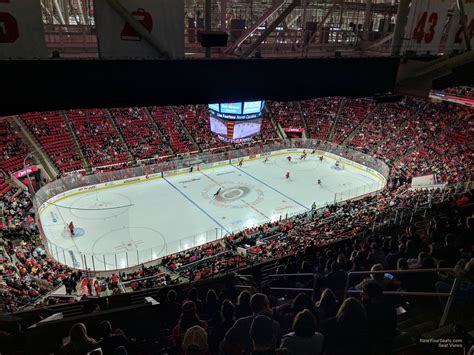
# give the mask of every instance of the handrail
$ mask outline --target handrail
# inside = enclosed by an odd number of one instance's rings
[[[290,277],[307,276],[311,276],[313,277],[318,274],[310,273],[298,273],[294,274],[272,274],[267,276],[270,277]]]
[[[124,284],[128,284],[134,282],[142,281],[159,277],[162,277],[166,275],[166,273],[162,272],[159,274],[157,274],[148,276],[141,278],[136,278],[129,280],[122,280],[123,285]]]
[[[445,323],[454,298],[455,291],[457,290],[459,283],[459,279],[456,277],[449,293],[400,291],[383,291],[383,295],[395,295],[419,297],[448,297],[439,325],[439,327],[443,327]],[[443,272],[454,272],[454,268],[431,268],[429,269],[392,270],[370,271],[352,271],[348,272],[344,292],[344,300],[348,293],[362,294],[363,290],[349,289],[350,275],[360,275],[383,274],[387,273],[396,274],[424,273]],[[278,287],[271,287],[272,290],[301,291],[312,291],[313,299],[316,292],[316,282],[319,275],[315,273],[294,273],[290,274],[276,274],[268,275],[268,277],[278,278],[285,277],[304,277],[313,276],[313,288],[300,288]]]
[[[439,297],[449,297],[451,293],[445,293],[425,292],[420,292],[400,291],[383,291],[384,296],[385,295],[397,295],[414,296],[418,296]],[[352,289],[345,291],[348,293],[363,293],[363,291],[361,290],[357,290]]]
[[[449,297],[444,308],[442,316],[440,320],[439,327],[443,327],[445,323],[454,298],[454,296],[459,284],[459,278],[455,277],[450,293],[426,292],[391,291],[383,291],[383,295],[404,295],[409,296],[438,297]],[[431,268],[429,269],[421,269],[399,270],[364,271],[355,271],[349,272],[347,276],[344,294],[344,300],[348,293],[360,293],[363,291],[357,290],[349,290],[350,275],[375,274],[383,274],[387,273],[396,274],[422,273],[445,272],[454,272],[454,268]]]
[[[369,274],[382,274],[389,273],[393,274],[414,273],[420,273],[441,272],[445,272],[454,271],[454,269],[452,268],[431,268],[429,269],[420,269],[398,270],[392,270],[370,271],[349,271],[348,274],[356,275]]]

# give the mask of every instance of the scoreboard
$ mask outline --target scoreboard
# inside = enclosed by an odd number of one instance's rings
[[[211,131],[218,135],[220,139],[230,142],[237,142],[246,140],[260,133],[262,121],[262,114],[265,103],[264,101],[251,101],[247,102],[238,102],[214,104],[209,104],[210,127]]]

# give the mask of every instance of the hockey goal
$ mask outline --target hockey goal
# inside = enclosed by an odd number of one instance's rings
[[[334,168],[340,170],[344,170],[344,163],[340,160],[336,160],[334,164]]]
[[[62,235],[65,238],[71,238],[75,235],[71,232],[71,229],[70,224],[66,223],[65,223],[63,228]],[[74,233],[76,230],[76,228],[73,223],[72,226]]]
[[[63,228],[62,235],[63,238],[67,239],[72,237],[72,235],[70,231],[69,227],[67,223],[65,223]]]

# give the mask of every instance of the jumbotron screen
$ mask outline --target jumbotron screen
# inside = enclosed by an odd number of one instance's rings
[[[221,140],[235,142],[242,141],[250,138],[256,135],[260,132],[262,121],[262,114],[265,103],[264,101],[251,101],[249,102],[221,103],[219,104],[209,104],[210,123],[211,131],[217,134]]]

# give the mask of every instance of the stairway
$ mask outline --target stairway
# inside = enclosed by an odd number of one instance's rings
[[[144,107],[144,111],[147,117],[149,122],[151,125],[161,138],[165,137],[166,136],[162,131],[158,125],[154,120],[152,116],[147,107]]]
[[[413,115],[408,116],[405,120],[400,127],[401,129],[405,127],[412,119],[418,115],[420,111],[421,111],[425,108],[427,104],[426,104],[414,111]],[[406,151],[405,155],[401,156],[399,156],[393,161],[393,165],[396,165],[399,161],[405,157],[410,155],[419,148],[417,147],[412,147]],[[390,134],[385,137],[375,146],[373,148],[374,153],[380,145],[385,142],[393,138],[394,136],[394,132],[391,133],[393,134]]]
[[[380,106],[377,104],[373,109],[373,110],[369,112],[366,116],[352,132],[346,137],[342,143],[342,145],[345,145],[351,141],[353,137],[355,137],[360,131],[363,125],[371,119],[373,115]]]
[[[268,117],[270,121],[270,123],[272,127],[277,133],[279,137],[279,138],[284,139],[288,138],[287,137],[285,133],[282,129],[280,124],[274,120],[273,114],[267,105],[266,105],[264,109],[264,112],[266,112],[266,117]]]
[[[48,176],[50,180],[54,180],[60,173],[53,161],[51,160],[46,152],[20,117],[16,116],[11,116],[8,120],[12,126],[16,131],[18,135],[24,143],[28,146],[29,150],[33,155],[37,162],[41,164],[45,172]]]
[[[346,98],[342,98],[338,109],[334,119],[333,124],[331,128],[327,137],[327,141],[331,141],[333,135],[337,126],[337,122],[343,107],[346,101]]]
[[[187,137],[193,144],[195,148],[196,151],[201,151],[200,147],[199,146],[194,139],[194,138],[187,129],[182,120],[179,116],[174,109],[175,108],[170,107],[171,111],[173,112],[174,116],[179,123],[180,127]]]
[[[62,111],[63,115],[65,119],[66,126],[72,138],[73,142],[78,150],[81,160],[82,165],[85,169],[87,174],[91,174],[92,170],[91,166],[85,156],[83,151],[76,134],[73,123],[70,121],[65,111]]]
[[[298,101],[296,102],[299,112],[299,114],[303,122],[304,126],[303,138],[307,138],[309,135],[310,134],[308,126],[304,114],[303,116],[303,111],[301,106],[300,101]]]
[[[126,149],[128,157],[129,157],[129,161],[133,162],[136,160],[131,151],[123,136],[121,131],[118,127],[115,121],[115,120],[108,109],[104,109],[107,118],[108,118],[116,132],[117,132],[119,139]]]

